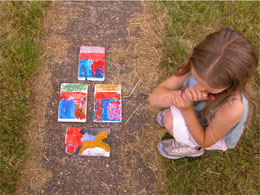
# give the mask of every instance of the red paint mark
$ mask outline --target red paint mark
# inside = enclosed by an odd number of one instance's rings
[[[77,108],[74,112],[76,118],[79,119],[85,119],[85,115],[82,109]]]
[[[215,98],[215,96],[211,94],[208,96],[210,100],[214,100]]]
[[[96,105],[97,107],[96,114],[95,118],[97,119],[101,119],[102,118],[101,115],[102,106],[100,100],[97,100]]]
[[[115,104],[120,105],[120,102],[110,102],[112,105],[112,103]]]
[[[80,134],[83,138],[83,136],[80,132],[81,128],[79,127],[69,127],[67,130],[67,136],[72,136],[76,134],[76,135],[80,136]]]
[[[80,53],[80,58],[79,56],[80,60],[88,59],[93,60],[103,60],[103,61],[105,60],[105,56],[104,53]]]
[[[68,146],[67,148],[67,152],[71,154],[74,153],[75,149],[73,146]]]
[[[120,94],[116,92],[97,92],[95,95],[95,99],[100,99],[98,100],[103,99],[112,99],[119,100],[120,98]]]
[[[70,127],[67,129],[67,133],[66,142],[67,152],[71,153],[71,155],[74,151],[76,147],[77,148],[82,144],[81,139],[83,136],[80,132],[81,128],[75,127]],[[75,148],[73,147],[74,145],[75,147]]]
[[[60,99],[68,99],[72,98],[76,101],[81,101],[83,99],[86,103],[86,99],[87,93],[81,92],[61,92],[60,95]]]
[[[96,61],[95,59],[94,62],[91,66],[93,76],[96,76],[96,70],[97,68],[101,68],[101,72],[104,73],[104,60],[101,61],[101,60]]]

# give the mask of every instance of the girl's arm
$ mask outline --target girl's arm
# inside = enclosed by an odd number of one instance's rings
[[[150,95],[149,100],[150,104],[154,106],[163,107],[169,107],[173,105],[171,98],[172,93],[177,90],[179,90],[182,88],[185,81],[190,75],[190,72],[184,75],[180,76],[178,76],[174,75],[169,78],[156,87]]]
[[[198,119],[192,106],[192,101],[186,98],[186,96],[182,94],[178,94],[173,97],[173,101],[176,107],[178,107],[182,112],[184,118],[189,130],[192,135],[194,139],[201,148],[206,148],[211,146],[224,137],[227,132],[234,126],[239,122],[243,114],[244,107],[242,101],[237,99],[232,100],[232,105],[228,102],[221,106],[215,114],[214,118],[210,122],[209,126],[204,130]]]
[[[191,133],[195,140],[201,147],[206,148],[211,146],[224,137],[226,133],[239,122],[243,114],[244,108],[243,104],[241,101],[237,100],[233,100],[231,105],[229,102],[224,104],[216,113],[214,117],[210,122],[209,126],[207,127],[205,131],[203,129],[197,128],[196,127],[198,125],[198,118],[196,122],[192,121],[194,117],[194,115],[189,115],[192,113],[187,112],[183,112],[184,117],[188,125],[188,127]]]

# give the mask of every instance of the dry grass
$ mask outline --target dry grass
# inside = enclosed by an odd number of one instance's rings
[[[159,70],[158,68],[162,55],[162,49],[159,47],[163,40],[165,31],[164,22],[169,19],[166,13],[162,15],[155,17],[152,11],[152,3],[142,3],[143,7],[143,12],[130,20],[128,27],[128,47],[123,49],[113,48],[112,53],[113,64],[117,64],[117,77],[114,78],[113,83],[121,83],[126,81],[123,86],[122,93],[125,94],[124,99],[124,107],[134,104],[127,98],[140,93],[148,95],[155,86],[158,85],[159,79],[158,75],[162,74],[163,69]],[[121,155],[122,166],[121,171],[127,179],[127,188],[131,193],[138,194],[143,194],[147,192],[142,185],[142,183],[138,183],[134,178],[138,178],[140,173],[140,164],[144,164],[153,174],[156,181],[151,181],[154,189],[151,191],[159,191],[164,184],[165,177],[163,171],[162,164],[162,160],[157,151],[157,143],[166,131],[160,130],[155,122],[156,114],[158,109],[150,107],[147,102],[138,105],[133,105],[136,107],[124,124],[124,131],[128,132],[129,136],[134,138],[134,140],[126,140],[123,145]],[[149,119],[141,128],[131,134],[128,130],[128,123],[134,114],[134,116],[147,115]],[[129,71],[125,72],[121,71],[122,66],[127,66]]]
[[[16,192],[18,194],[28,194],[28,190],[32,191],[36,193],[43,187],[46,182],[53,174],[44,168],[43,168],[41,164],[44,158],[47,159],[42,152],[44,144],[44,132],[46,132],[45,122],[45,117],[48,100],[49,99],[45,98],[50,96],[51,86],[49,82],[50,80],[50,72],[45,65],[41,61],[41,66],[37,75],[35,75],[30,84],[32,92],[31,103],[32,107],[29,116],[32,119],[26,129],[25,135],[25,140],[27,144],[27,158],[22,172],[22,176],[19,181]]]
[[[159,64],[162,56],[162,50],[158,46],[162,41],[164,30],[164,26],[163,22],[167,17],[166,13],[158,18],[156,22],[154,16],[150,7],[152,3],[143,3],[144,11],[139,15],[135,17],[129,22],[127,30],[128,32],[128,37],[127,39],[129,43],[128,47],[121,49],[116,46],[111,50],[113,57],[113,63],[116,67],[117,77],[114,77],[113,82],[121,83],[119,82],[125,79],[131,86],[135,86],[137,82],[141,79],[142,84],[137,88],[144,93],[149,93],[158,83],[158,69],[156,68]],[[122,63],[126,62],[130,69],[131,69],[131,73],[127,72],[121,72]],[[130,93],[128,89],[124,94]]]
[[[16,191],[17,194],[29,194],[30,192],[39,193],[48,180],[52,177],[52,173],[43,167],[42,162],[46,161],[50,160],[44,155],[43,150],[45,143],[44,136],[47,129],[45,116],[48,102],[51,92],[52,94],[51,79],[51,71],[46,64],[51,57],[51,63],[54,64],[59,65],[66,55],[66,52],[69,45],[63,37],[56,33],[65,29],[68,23],[67,19],[69,15],[73,15],[73,9],[68,9],[71,13],[65,12],[59,4],[59,2],[52,2],[46,11],[44,21],[45,36],[42,39],[42,45],[44,50],[40,60],[38,72],[30,82],[32,93],[31,103],[32,107],[29,116],[32,119],[27,127],[25,139],[28,146],[27,153],[27,159],[23,168],[22,175]]]

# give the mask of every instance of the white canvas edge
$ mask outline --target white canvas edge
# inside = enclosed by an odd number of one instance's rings
[[[62,119],[58,118],[58,122],[86,122],[86,120],[74,119]],[[87,116],[87,115],[86,114],[86,116]]]
[[[78,77],[78,81],[79,80],[85,81],[86,80],[85,77]]]
[[[94,122],[101,123],[118,123],[122,122],[122,118],[120,121],[98,121],[94,120]]]
[[[104,81],[105,79],[105,77],[101,78],[103,79],[93,78],[87,78],[88,81]]]
[[[78,77],[78,80],[86,81],[87,80],[87,81],[104,81],[105,80],[105,74],[104,77],[102,79],[99,79],[99,78],[88,78],[87,79],[85,77]],[[79,71],[79,70],[78,70]],[[78,73],[79,73],[79,72]]]

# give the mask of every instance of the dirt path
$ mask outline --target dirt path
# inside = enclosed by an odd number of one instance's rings
[[[43,60],[51,75],[51,82],[50,84],[51,92],[46,110],[46,118],[44,142],[44,167],[52,172],[52,176],[44,186],[40,193],[45,194],[116,194],[131,193],[131,185],[139,186],[140,192],[151,193],[154,176],[144,164],[140,164],[136,171],[140,173],[138,178],[126,178],[120,169],[123,160],[120,156],[120,152],[122,147],[122,142],[125,138],[131,139],[129,132],[137,131],[148,118],[148,116],[136,117],[134,122],[129,122],[127,130],[124,125],[139,104],[145,104],[147,96],[141,93],[131,99],[131,104],[125,104],[123,99],[123,122],[119,124],[105,124],[93,123],[93,102],[94,82],[86,82],[89,84],[88,99],[88,114],[86,123],[57,123],[60,84],[66,82],[78,82],[77,77],[79,48],[83,45],[104,46],[106,49],[106,79],[104,83],[110,83],[114,81],[116,74],[126,73],[130,70],[124,63],[120,64],[113,64],[112,61],[111,51],[112,47],[125,48],[128,44],[126,39],[127,35],[127,27],[129,19],[142,11],[142,5],[138,2],[77,2],[57,3],[53,2],[49,9],[47,17],[47,36],[45,42],[46,54]],[[68,126],[81,127],[109,127],[111,130],[111,158],[66,156],[64,149],[65,131]],[[130,85],[128,81],[122,81],[123,88],[127,86],[130,93],[135,85]],[[116,66],[120,66],[120,72],[115,72]],[[126,96],[130,94],[122,94]]]

